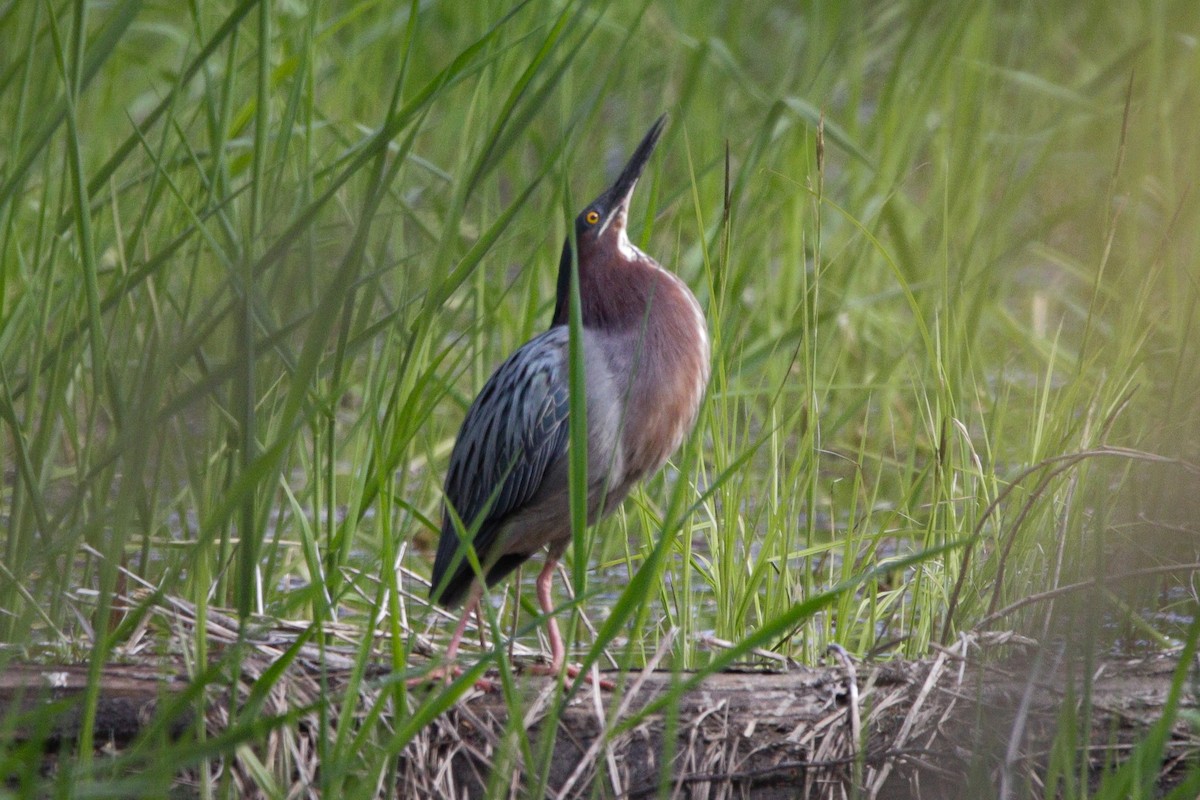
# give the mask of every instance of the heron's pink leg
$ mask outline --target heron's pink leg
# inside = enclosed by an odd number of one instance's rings
[[[453,666],[458,649],[465,632],[468,619],[474,612],[478,622],[478,606],[480,598],[480,591],[477,587],[473,587],[466,602],[451,639],[447,647],[445,659],[448,666]]]
[[[553,575],[558,562],[556,558],[548,557],[546,563],[536,579],[536,587],[540,608],[548,616],[547,631],[551,649],[551,663],[547,665],[534,665],[530,670],[536,674],[558,675],[563,666],[566,657],[565,646],[556,619],[552,614],[554,608],[552,594]],[[576,665],[567,665],[565,672],[572,679],[576,679],[582,670]],[[601,678],[597,685],[602,689],[611,691],[616,686],[610,681]],[[592,675],[585,675],[583,680],[592,683]]]
[[[448,683],[462,672],[455,662],[458,649],[464,636],[468,619],[474,614],[482,634],[482,628],[479,607],[482,590],[479,585],[474,585],[471,590],[446,650],[445,663],[435,669],[427,675],[409,680],[408,685],[412,687],[441,679]],[[492,682],[486,679],[482,679],[476,683],[476,687],[484,691],[489,691],[496,688]]]
[[[554,571],[557,565],[557,558],[547,558],[545,565],[536,580],[536,590],[542,612],[548,615],[548,636],[551,648],[551,661],[548,670],[551,674],[557,674],[561,668],[565,659],[565,648],[556,619],[551,613],[554,609],[552,594],[552,585]]]

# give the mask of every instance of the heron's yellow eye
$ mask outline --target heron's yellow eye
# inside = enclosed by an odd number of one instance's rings
[[[585,218],[588,224],[594,225],[599,221],[600,217],[599,212],[592,210],[587,212]]]

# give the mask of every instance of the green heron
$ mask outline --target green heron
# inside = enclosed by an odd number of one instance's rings
[[[708,380],[710,352],[705,318],[697,301],[685,283],[631,243],[626,232],[632,192],[665,126],[665,114],[649,130],[614,184],[580,212],[574,223],[582,317],[588,451],[588,525],[593,524],[617,507],[636,483],[659,470],[693,427]],[[483,588],[465,551],[472,546],[488,586],[495,584],[544,547],[548,554],[536,582],[539,605],[548,616],[551,663],[542,670],[557,675],[566,653],[553,612],[551,588],[555,566],[572,538],[568,498],[568,318],[573,245],[569,236],[563,246],[559,267],[556,304],[549,329],[523,345],[497,368],[469,409],[452,452],[444,490],[446,506],[431,581],[431,599],[450,609],[467,598],[445,656],[451,666],[470,615],[477,610]],[[471,533],[470,542],[461,542],[460,529]]]

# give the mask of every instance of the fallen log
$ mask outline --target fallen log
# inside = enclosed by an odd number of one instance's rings
[[[424,728],[400,755],[396,792],[403,797],[478,796],[501,789],[521,797],[534,783],[513,743],[519,730],[526,731],[535,753],[544,746],[553,750],[543,790],[551,796],[652,797],[662,790],[684,797],[752,796],[756,798],[865,796],[887,798],[974,796],[969,787],[1011,787],[1015,796],[1035,795],[1058,734],[1077,736],[1079,764],[1086,763],[1093,778],[1122,761],[1162,715],[1178,662],[1178,652],[1092,664],[1085,677],[1082,663],[1031,655],[993,663],[965,658],[966,645],[928,660],[854,666],[846,659],[839,666],[774,673],[750,670],[705,676],[664,672],[608,674],[619,686],[610,694],[585,685],[571,695],[552,725],[548,713],[563,696],[551,678],[518,677],[521,702],[517,719],[500,693],[473,692]],[[52,730],[39,733],[50,744],[76,738],[88,668],[17,664],[0,673],[0,718],[18,722],[4,727],[4,740],[30,736],[19,720],[47,718],[36,713],[39,704],[58,703]],[[94,736],[97,747],[120,748],[140,734],[188,683],[157,667],[111,666],[102,672]],[[270,714],[311,703],[314,687],[323,687],[325,697],[338,698],[350,672],[327,669],[318,681],[313,663],[300,659],[279,680]],[[1182,722],[1170,731],[1157,786],[1164,790],[1183,780],[1200,744]],[[212,694],[206,719],[210,734],[218,735],[229,718],[227,699]],[[355,717],[393,684],[381,670],[363,689]],[[269,653],[248,656],[239,667],[246,686],[271,665]],[[316,739],[321,728],[302,718],[288,736]],[[185,716],[170,722],[172,735],[184,734],[191,723]],[[213,768],[244,769],[232,752]],[[316,791],[296,776],[299,797]],[[1197,698],[1185,692],[1182,707],[1194,711]],[[415,709],[422,700],[420,689],[409,700]],[[1067,730],[1086,719],[1087,731]],[[678,693],[679,684],[694,681],[696,685]],[[674,691],[678,702],[663,702]]]
[[[20,740],[39,738],[49,750],[78,738],[83,720],[83,697],[88,685],[90,666],[86,664],[54,665],[11,663],[0,670],[0,718],[9,722],[4,728],[5,738]],[[159,666],[116,664],[102,668],[92,739],[100,746],[125,746],[137,738],[158,715],[161,699],[183,692],[188,683],[183,676]],[[177,739],[192,722],[190,711],[183,709],[166,725],[169,736]]]
[[[785,673],[744,672],[709,675],[672,708],[655,708],[655,703],[687,675],[648,674],[620,700],[601,697],[597,705],[588,687],[561,714],[550,732],[534,712],[524,724],[536,750],[552,734],[554,753],[545,787],[551,796],[648,797],[664,789],[669,796],[779,798],[852,796],[906,798],[994,796],[999,787],[1009,787],[1012,797],[1042,796],[1039,786],[1057,733],[1081,744],[1077,764],[1086,764],[1093,784],[1107,767],[1120,763],[1161,717],[1177,664],[1178,653],[1095,664],[1087,694],[1078,663],[1050,665],[1016,657],[992,667],[967,661],[949,650],[934,659],[858,668],[852,683],[844,667],[793,670]],[[405,764],[405,784],[419,796],[481,796],[493,771],[512,760],[502,744],[510,739],[510,711],[495,693],[473,697],[427,728]],[[1158,790],[1170,788],[1183,779],[1200,743],[1182,721],[1171,732],[1157,782]],[[531,709],[546,701],[527,689]],[[1064,729],[1089,719],[1089,732]],[[1189,697],[1183,707],[1194,708],[1196,697]],[[1088,715],[1079,705],[1090,696]]]

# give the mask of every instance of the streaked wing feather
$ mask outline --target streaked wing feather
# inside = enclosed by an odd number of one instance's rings
[[[499,554],[492,552],[506,519],[524,507],[536,494],[550,466],[566,453],[568,436],[568,391],[566,373],[567,328],[555,327],[519,348],[495,371],[470,408],[452,452],[445,487],[445,501],[454,508],[468,531],[475,527],[473,545],[483,564]],[[455,524],[445,514],[432,576],[433,592],[445,581],[440,601],[451,605],[465,593],[473,576],[469,562],[460,556],[460,543]],[[447,582],[444,576],[453,568],[454,576]]]

